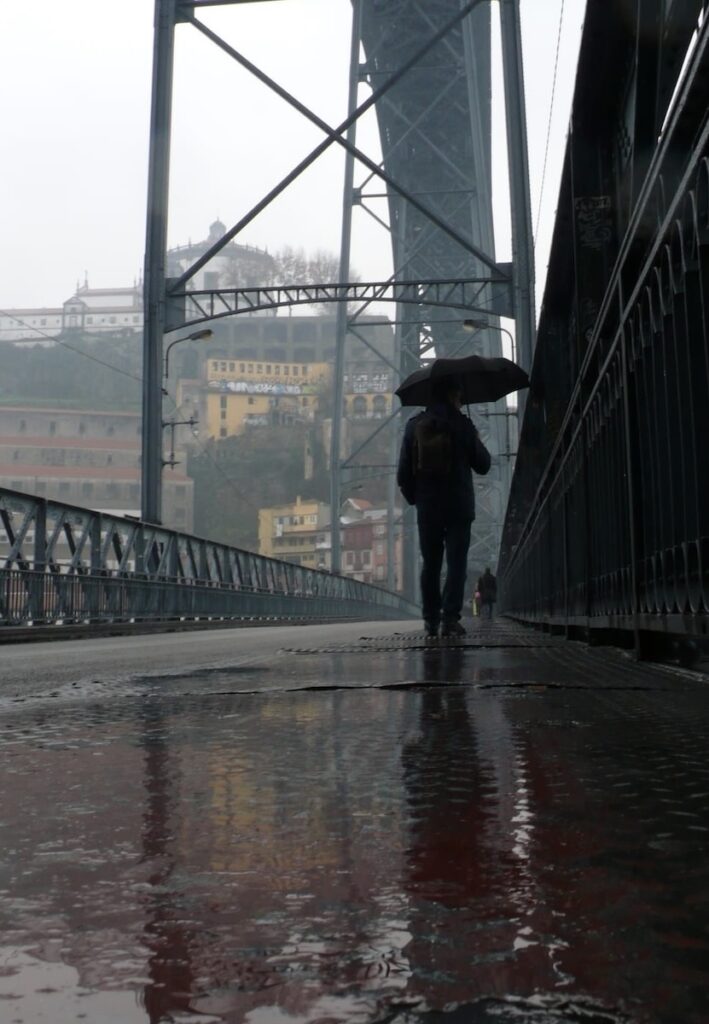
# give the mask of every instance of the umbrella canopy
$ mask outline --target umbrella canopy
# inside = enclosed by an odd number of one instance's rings
[[[432,388],[445,378],[459,382],[463,390],[463,404],[473,403],[494,402],[508,394],[528,387],[530,382],[527,373],[512,361],[502,357],[488,358],[476,355],[462,358],[439,358],[428,366],[416,371],[407,377],[394,393],[400,398],[402,406],[427,406],[433,401]]]

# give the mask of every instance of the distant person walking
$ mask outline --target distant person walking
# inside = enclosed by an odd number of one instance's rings
[[[488,566],[478,581],[477,590],[480,594],[481,614],[491,620],[493,617],[493,611],[494,605],[497,599],[497,583],[496,578]]]
[[[439,626],[443,637],[466,635],[460,622],[466,576],[471,527],[476,513],[471,469],[482,476],[490,470],[491,458],[471,420],[461,412],[463,394],[461,384],[454,378],[445,378],[433,384],[430,403],[425,410],[407,422],[399,460],[397,481],[406,502],[416,506],[419,538],[422,561],[421,586],[424,623],[427,636],[432,638],[438,635]],[[446,558],[446,582],[441,594],[441,574],[444,550]]]

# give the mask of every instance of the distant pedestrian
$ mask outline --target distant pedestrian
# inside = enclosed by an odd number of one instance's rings
[[[481,614],[491,620],[493,616],[494,605],[497,599],[497,583],[496,578],[488,566],[478,581],[477,590],[480,594]]]
[[[407,422],[399,459],[397,482],[407,503],[416,506],[420,547],[422,559],[421,587],[424,623],[427,637],[436,637],[440,626],[442,636],[462,636],[466,632],[460,622],[464,593],[471,525],[475,517],[475,507],[472,470],[483,475],[490,470],[491,458],[471,420],[461,412],[462,386],[453,377],[433,383],[430,406]],[[446,580],[442,594],[440,581],[444,550],[446,557]]]

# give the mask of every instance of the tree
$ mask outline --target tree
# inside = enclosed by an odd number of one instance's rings
[[[195,482],[195,533],[215,540],[251,550],[258,550],[258,508],[293,502],[297,496],[327,500],[327,475],[323,453],[310,424],[293,424],[288,426],[249,429],[242,434],[219,441],[211,441],[202,452],[192,454],[188,461],[188,473]],[[312,479],[305,480],[305,462],[306,444],[312,453],[314,468]]]

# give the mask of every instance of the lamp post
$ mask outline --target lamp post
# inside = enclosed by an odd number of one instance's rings
[[[213,331],[208,328],[196,331],[189,335],[175,340],[168,345],[165,352],[163,377],[167,379],[169,375],[169,355],[172,348],[178,344],[186,341],[207,340],[213,336]]]
[[[159,376],[161,368],[163,380],[167,379],[169,371],[169,354],[174,345],[182,342],[210,338],[214,332],[206,327],[171,342],[166,349],[163,363],[157,358],[157,377],[154,373],[151,378],[155,385],[148,386],[148,381],[144,382],[143,448],[142,463],[142,519],[159,525],[162,521],[162,471],[164,466],[163,453],[163,431],[165,424],[162,417],[162,396],[166,393],[166,389],[160,386]],[[151,424],[156,417],[157,423]],[[148,424],[148,413],[151,419]]]
[[[508,329],[498,324],[493,324],[486,320],[480,319],[467,319],[463,321],[463,328],[465,331],[472,332],[476,330],[489,329],[498,330],[508,336],[510,340],[513,361],[516,361],[516,342],[514,337]]]

